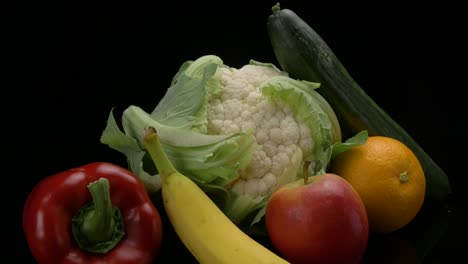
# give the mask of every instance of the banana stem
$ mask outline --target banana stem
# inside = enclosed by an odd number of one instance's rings
[[[145,147],[151,156],[161,177],[161,181],[165,181],[169,176],[177,171],[169,160],[162,147],[157,132],[153,127],[148,127],[150,128],[145,129],[144,138],[144,143]]]

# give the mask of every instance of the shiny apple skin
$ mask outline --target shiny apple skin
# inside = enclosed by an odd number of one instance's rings
[[[363,256],[367,247],[369,233],[368,220],[364,205],[359,195],[349,183],[337,175],[328,173],[323,175],[309,177],[307,185],[301,180],[284,186],[272,194],[267,205],[265,219],[269,236],[274,247],[278,250],[280,254],[293,264],[312,263],[345,263],[350,264],[359,263]]]

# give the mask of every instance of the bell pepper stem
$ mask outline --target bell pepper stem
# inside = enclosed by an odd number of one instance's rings
[[[110,195],[110,188],[109,181],[104,178],[100,178],[100,179],[88,185],[88,190],[90,191],[94,205],[94,210],[89,211],[85,214],[81,229],[82,234],[87,237],[90,242],[100,242],[108,240],[111,238],[114,230],[115,224],[113,217],[112,205]]]
[[[75,240],[81,248],[90,252],[99,253],[105,253],[109,251],[117,245],[124,235],[124,230],[123,219],[119,209],[112,205],[110,193],[110,184],[108,179],[101,178],[96,181],[92,182],[87,186],[92,198],[91,202],[79,210],[72,220],[72,229]]]

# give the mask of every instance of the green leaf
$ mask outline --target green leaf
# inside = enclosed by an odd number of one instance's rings
[[[200,58],[193,62],[185,63],[173,79],[172,83],[165,95],[158,104],[151,114],[151,118],[164,125],[177,128],[200,131],[202,133],[206,133],[206,126],[207,122],[206,117],[206,107],[208,99],[211,94],[219,93],[222,89],[219,81],[221,73],[218,69],[223,64],[221,59],[215,56],[209,55]]]
[[[312,134],[311,136],[315,145],[313,153],[304,153],[304,160],[309,160],[315,162],[314,172],[319,172],[324,170],[328,165],[331,155],[331,146],[335,143],[341,141],[341,133],[338,121],[333,111],[326,101],[314,90],[318,84],[309,82],[302,82],[283,76],[276,76],[264,82],[261,86],[262,94],[270,98],[280,100],[289,106],[293,111],[298,119],[306,124],[311,130]]]
[[[107,125],[101,135],[100,142],[109,146],[109,147],[122,153],[127,157],[128,164],[131,171],[137,175],[140,175],[141,164],[145,151],[139,147],[137,141],[133,138],[128,136],[121,131],[113,115],[113,110],[111,110],[108,118]]]
[[[121,131],[114,117],[112,108],[109,115],[106,126],[101,135],[100,142],[107,145],[111,148],[122,153],[126,156],[130,172],[131,170],[142,181],[149,193],[158,192],[160,188],[160,180],[159,175],[149,175],[143,168],[143,159],[146,153],[145,150],[140,148],[137,142],[134,138],[130,137]]]
[[[107,124],[104,130],[101,135],[100,142],[107,145],[113,149],[123,153],[127,155],[132,154],[135,152],[140,152],[141,150],[134,138],[129,137],[124,133],[120,129],[114,117],[113,112],[113,108],[110,112],[107,122]]]
[[[267,198],[263,199],[261,203],[259,203],[258,207],[260,208],[255,215],[250,225],[254,225],[260,222],[265,215],[266,213],[266,208],[268,201],[269,195]]]
[[[275,70],[283,75],[288,76],[288,73],[284,71],[282,71],[275,65],[271,63],[267,63],[261,62],[251,59],[249,62],[250,65],[254,65],[258,66],[267,67]]]
[[[363,144],[367,142],[368,136],[368,132],[367,130],[363,130],[352,137],[346,140],[345,142],[341,143],[337,143],[333,145],[332,150],[332,159],[334,159],[337,155],[355,147]]]

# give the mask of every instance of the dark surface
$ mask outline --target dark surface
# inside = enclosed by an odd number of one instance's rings
[[[208,3],[200,2],[138,4],[131,2],[112,2],[104,4],[65,1],[57,3],[16,4],[1,8],[2,44],[6,45],[1,49],[2,67],[1,75],[3,96],[2,113],[2,158],[4,166],[2,196],[1,255],[12,263],[34,263],[22,233],[21,212],[25,198],[39,180],[54,173],[95,161],[108,161],[125,166],[124,157],[98,142],[110,110],[114,106],[117,114],[132,103],[150,111],[166,91],[172,77],[183,62],[207,54],[217,54],[230,66],[239,67],[251,60],[276,63],[267,35],[265,22],[275,1],[244,1]],[[374,100],[407,130],[445,171],[451,180],[452,194],[444,204],[427,203],[414,222],[399,232],[385,237],[371,237],[364,263],[409,263],[412,255],[424,263],[453,263],[468,256],[463,245],[467,235],[466,174],[467,127],[465,90],[467,66],[464,17],[461,6],[437,3],[412,4],[392,2],[378,6],[351,2],[344,4],[333,1],[282,1],[282,7],[291,9],[304,19],[322,36],[354,78]],[[160,264],[192,258],[168,228]]]

